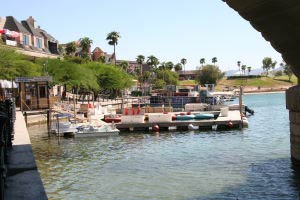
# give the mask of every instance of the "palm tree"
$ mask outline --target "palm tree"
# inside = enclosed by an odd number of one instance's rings
[[[108,44],[111,45],[115,46],[114,47],[114,54],[115,66],[116,64],[116,58],[115,47],[118,43],[118,39],[121,38],[120,33],[115,31],[111,31],[113,32],[108,33],[106,40],[108,40]]]
[[[157,67],[159,63],[158,57],[157,59],[154,55],[150,55],[149,57],[148,55],[148,58],[146,62],[151,68],[152,70],[157,68]]]
[[[217,57],[213,57],[212,60],[212,62],[215,66],[215,63],[219,62],[217,61]]]
[[[143,72],[142,69],[143,71],[142,66],[145,59],[145,56],[141,55],[138,55],[136,59],[136,61],[140,66],[140,75],[144,74],[143,73]]]
[[[247,68],[248,72],[248,77],[251,71],[251,67],[249,65]]]
[[[185,73],[185,64],[187,63],[187,59],[183,58],[182,58],[180,62],[184,67],[184,75]]]
[[[82,38],[80,38],[79,42],[81,49],[81,56],[84,57],[88,57],[89,52],[91,45],[93,42],[90,38],[86,37]]]
[[[202,65],[202,68],[205,63],[205,58],[201,58],[200,60],[200,64]]]
[[[178,64],[175,64],[174,68],[176,72],[183,70],[182,69],[182,64],[180,63],[176,63]]]
[[[123,71],[127,72],[127,70],[129,67],[129,63],[126,61],[122,61],[119,65],[122,69]]]
[[[174,67],[174,66],[173,62],[169,61],[165,63],[166,69],[171,71]]]
[[[247,67],[246,65],[242,65],[241,68],[243,74],[245,75],[245,71]]]
[[[166,62],[161,62],[159,65],[158,69],[161,70],[165,70],[166,68]]]
[[[241,75],[240,67],[241,65],[241,61],[237,61],[237,65],[239,69],[240,75]]]
[[[67,55],[74,55],[76,51],[76,44],[73,40],[73,42],[67,43],[66,46],[65,50]]]

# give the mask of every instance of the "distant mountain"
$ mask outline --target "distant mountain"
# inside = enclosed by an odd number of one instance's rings
[[[240,75],[240,71],[238,70],[227,70],[229,71],[225,71],[225,76],[231,76],[238,75],[236,76]],[[263,74],[263,70],[258,68],[259,69],[251,69],[250,75],[261,75],[262,72]],[[246,70],[245,74],[248,75],[248,71]]]

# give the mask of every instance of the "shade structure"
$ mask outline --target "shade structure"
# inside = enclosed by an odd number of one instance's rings
[[[3,88],[18,88],[18,85],[13,81],[4,80],[0,80],[0,87]]]

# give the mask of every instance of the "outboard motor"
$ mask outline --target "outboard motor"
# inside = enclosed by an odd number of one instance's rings
[[[252,115],[254,115],[254,110],[253,110],[249,108],[247,107],[249,106],[245,106],[245,110],[246,114],[247,112]]]

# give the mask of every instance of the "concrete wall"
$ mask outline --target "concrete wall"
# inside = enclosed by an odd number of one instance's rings
[[[5,199],[22,200],[30,200],[35,199],[44,200],[48,199],[42,182],[36,166],[35,159],[33,154],[30,140],[23,115],[19,110],[16,114],[16,119],[14,128],[15,132],[15,138],[13,142],[13,149],[10,151],[9,156],[8,175],[6,181]]]

